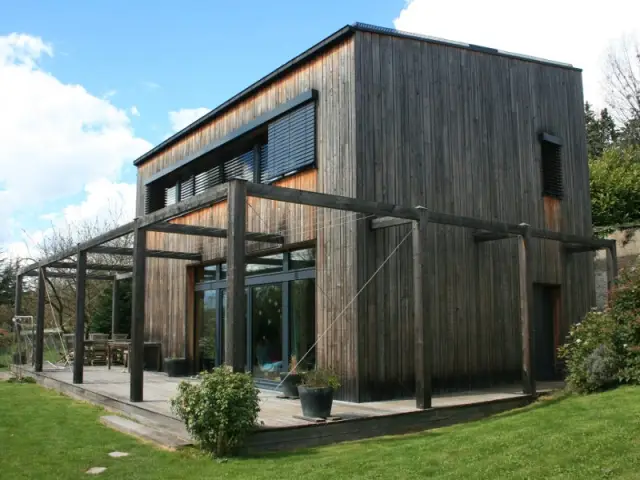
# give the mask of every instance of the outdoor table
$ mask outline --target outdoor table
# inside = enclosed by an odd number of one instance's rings
[[[124,352],[129,350],[131,341],[107,341],[107,363],[108,369],[111,369],[112,357],[112,353],[115,351],[120,350],[124,353]],[[130,362],[127,360],[127,367],[129,367]]]

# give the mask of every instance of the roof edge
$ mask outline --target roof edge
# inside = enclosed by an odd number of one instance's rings
[[[263,77],[206,114],[173,135],[136,159],[133,163],[134,166],[139,166],[151,158],[164,150],[201,126],[211,121],[225,112],[260,89],[268,85],[287,73],[301,62],[332,47],[348,36],[354,33],[356,29],[351,25],[346,25],[295,57]]]

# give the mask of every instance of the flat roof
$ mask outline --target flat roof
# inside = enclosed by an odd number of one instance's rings
[[[402,31],[390,28],[356,22],[340,29],[252,84],[234,96],[162,142],[135,160],[132,164],[139,166],[192,132],[201,126],[211,121],[232,108],[261,89],[280,78],[295,68],[300,64],[320,54],[343,41],[358,31],[409,39],[470,50],[482,53],[495,55],[578,71],[582,70],[567,63],[558,62],[536,57],[518,54],[497,49],[462,42],[458,42],[430,36]]]

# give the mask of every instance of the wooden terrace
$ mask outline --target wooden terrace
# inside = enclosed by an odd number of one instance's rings
[[[247,442],[247,453],[252,454],[317,446],[384,435],[410,433],[478,419],[526,405],[535,399],[532,395],[524,394],[520,385],[509,385],[490,389],[433,395],[431,408],[426,410],[418,409],[414,398],[379,402],[357,403],[334,401],[333,411],[334,419],[317,423],[302,419],[299,400],[281,398],[277,391],[260,390],[260,428]],[[171,411],[169,400],[175,395],[180,381],[197,381],[189,378],[177,378],[154,372],[144,371],[145,399],[141,402],[131,402],[129,398],[130,375],[125,369],[85,366],[83,384],[74,384],[71,368],[57,369],[48,366],[36,374],[31,367],[25,368],[25,374],[34,376],[40,384],[77,398],[91,402],[136,420],[145,427],[162,433],[156,437],[173,439],[173,446],[192,443],[183,425]],[[546,392],[561,387],[561,383],[539,383],[538,393]]]

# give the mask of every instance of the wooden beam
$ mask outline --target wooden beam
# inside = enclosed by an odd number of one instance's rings
[[[564,249],[565,253],[570,254],[590,252],[593,252],[602,248],[599,247],[589,246],[576,245],[572,244],[566,245],[568,244],[564,244]]]
[[[245,279],[245,242],[247,195],[247,183],[240,180],[232,180],[229,184],[228,211],[228,221],[230,236],[228,241],[227,260],[227,312],[225,330],[225,362],[230,364],[234,372],[245,372],[246,360],[246,316]]]
[[[44,332],[46,287],[45,282],[45,267],[38,267],[38,292],[36,316],[35,346],[34,351],[35,355],[34,368],[36,372],[42,372],[43,366]]]
[[[116,272],[132,272],[132,266],[128,265],[115,265],[92,263],[87,263],[87,270],[105,271]],[[59,269],[77,269],[77,262],[54,262],[48,267]]]
[[[279,201],[314,206],[381,216],[388,216],[413,220],[419,220],[419,215],[415,208],[390,204],[381,202],[370,201],[341,196],[282,187],[266,184],[259,184],[247,182],[247,196],[263,198]]]
[[[72,279],[76,278],[76,272],[47,272],[47,278],[61,278]],[[110,281],[114,279],[114,275],[98,274],[86,274],[86,279],[89,280]],[[23,275],[31,278],[37,276],[37,272],[29,272]]]
[[[478,231],[473,233],[473,238],[476,243],[479,243],[504,239],[511,238],[511,234],[482,231]]]
[[[536,394],[535,372],[533,368],[533,317],[534,313],[533,284],[533,256],[531,250],[531,237],[528,225],[523,225],[523,233],[519,238],[519,267],[520,301],[521,333],[522,339],[522,384],[524,393],[532,395]]]
[[[63,260],[76,254],[78,249],[83,250],[87,250],[91,248],[113,240],[132,232],[133,226],[133,222],[130,222],[91,239],[81,243],[76,247],[48,257],[40,261],[27,266],[21,269],[19,273],[25,273],[41,267],[48,266],[52,263]]]
[[[372,230],[382,229],[391,227],[396,226],[408,224],[412,223],[412,220],[408,220],[403,218],[383,217],[375,218],[371,220],[370,226]]]
[[[146,231],[140,227],[141,222],[138,218],[134,230],[133,282],[132,291],[131,343],[130,371],[130,402],[143,402],[144,350],[145,295],[146,275]]]
[[[432,386],[431,378],[432,362],[432,331],[431,324],[433,320],[429,312],[429,298],[430,292],[428,287],[429,275],[429,251],[427,241],[427,231],[429,215],[428,210],[421,210],[420,215],[421,219],[414,224],[412,235],[413,244],[414,324],[415,391],[416,399],[416,408],[421,409],[431,408]]]
[[[168,233],[182,234],[189,235],[222,238],[227,238],[228,234],[228,230],[219,228],[199,226],[165,223],[160,223],[152,226],[147,230]],[[284,236],[276,234],[253,232],[247,232],[245,236],[246,240],[257,241],[271,243],[284,243]]]
[[[131,272],[128,273],[116,274],[115,279],[119,281],[133,278],[133,273]]]
[[[182,260],[200,262],[202,258],[201,253],[180,252],[156,250],[147,250],[144,256],[151,258],[161,258]],[[128,256],[133,256],[135,249],[124,247],[97,246],[90,249],[89,252],[94,253]]]
[[[169,220],[186,214],[192,211],[207,207],[226,199],[228,191],[228,184],[225,183],[214,187],[200,194],[194,196],[185,200],[161,209],[155,212],[145,215],[140,218],[140,228],[145,228],[155,224]]]
[[[76,284],[76,311],[75,336],[73,374],[73,384],[83,384],[83,378],[84,355],[85,311],[86,281],[87,252],[83,250],[78,250],[77,255]]]
[[[563,243],[577,244],[583,246],[590,246],[600,248],[608,248],[612,240],[594,238],[548,230],[531,228],[530,233],[531,237],[559,241]]]
[[[112,339],[114,334],[119,333],[119,286],[119,282],[117,278],[114,278],[112,285],[112,321],[111,327]]]

